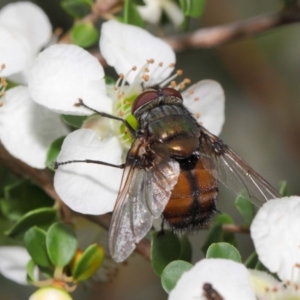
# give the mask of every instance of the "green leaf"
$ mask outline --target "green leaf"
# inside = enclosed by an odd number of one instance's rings
[[[218,223],[212,225],[209,231],[206,239],[204,243],[201,248],[202,251],[205,255],[207,251],[207,250],[211,244],[217,242],[221,242],[223,239],[222,224]]]
[[[4,190],[5,186],[12,185],[17,181],[19,181],[19,178],[18,178],[7,169],[0,165],[0,196],[1,198],[4,197]]]
[[[189,270],[194,266],[186,261],[176,260],[167,265],[165,269],[163,271],[161,275],[161,280],[162,286],[167,293],[169,293],[175,286],[177,282],[183,273]]]
[[[186,235],[180,238],[181,247],[181,251],[180,254],[179,259],[187,262],[191,262],[192,256],[192,247],[190,241]]]
[[[73,43],[81,47],[85,48],[89,47],[93,45],[98,41],[99,37],[99,33],[92,23],[90,22],[86,22],[84,23],[80,23],[75,25],[71,30],[71,34],[70,36]]]
[[[151,233],[151,260],[152,266],[156,274],[160,276],[165,267],[171,262],[179,258],[181,253],[181,243],[177,235],[174,234],[169,231],[164,231],[164,233],[159,232],[155,232]]]
[[[183,12],[186,16],[195,17],[199,17],[203,14],[205,5],[205,0],[179,0],[180,5]]]
[[[52,263],[57,267],[62,268],[68,264],[72,259],[75,254],[78,247],[78,241],[76,235],[72,229],[68,226],[61,223],[54,223],[48,230],[46,238],[46,245],[49,257]]]
[[[233,246],[227,243],[226,243],[220,242],[222,243],[213,243],[208,249],[206,254],[206,258],[220,258],[229,259],[237,262],[241,262],[241,256],[238,250]]]
[[[36,266],[34,261],[31,259],[27,264],[26,268],[27,274],[27,280],[29,283],[33,283],[37,280],[36,279],[34,276],[34,272],[35,266]]]
[[[25,246],[30,255],[35,263],[40,266],[47,267],[52,266],[47,253],[46,244],[46,232],[43,230],[35,226],[31,228],[26,232],[24,236],[24,240]]]
[[[103,248],[96,244],[93,244],[88,247],[74,266],[72,274],[73,278],[77,281],[84,281],[91,277],[100,267],[102,265],[104,258],[104,252]]]
[[[124,14],[123,21],[124,23],[134,25],[139,27],[144,28],[144,22],[137,9],[135,4],[131,1],[133,0],[125,0],[124,3]]]
[[[61,137],[52,142],[52,143],[49,147],[47,152],[46,161],[46,165],[49,169],[54,170],[54,162],[55,162],[60,151],[65,137]]]
[[[22,180],[15,183],[4,188],[4,198],[0,203],[1,210],[4,216],[10,220],[15,221],[22,217],[25,214],[32,210],[42,207],[49,206],[53,206],[53,200],[41,189],[27,180]]]
[[[46,226],[50,224],[55,221],[57,217],[57,213],[56,209],[46,207],[48,208],[41,208],[31,211],[26,214],[21,218],[7,231],[6,230],[6,235],[13,237],[18,236],[23,234],[31,227],[37,225],[41,226],[44,225]]]
[[[255,269],[256,266],[259,260],[258,261],[258,256],[256,252],[254,251],[255,252],[251,253],[244,263],[245,266],[250,269]]]
[[[84,116],[66,115],[61,115],[62,120],[67,124],[75,128],[80,128],[85,120],[89,117],[88,116]]]
[[[236,208],[244,219],[245,225],[250,226],[253,219],[255,215],[255,208],[253,204],[248,200],[244,198],[241,196],[237,196],[237,197],[234,204]]]
[[[290,196],[290,194],[287,187],[287,183],[286,181],[282,181],[280,182],[280,186],[279,193],[280,193],[282,197]]]
[[[61,7],[72,17],[76,19],[79,19],[88,14],[91,10],[93,2],[90,0],[61,0],[60,3]]]

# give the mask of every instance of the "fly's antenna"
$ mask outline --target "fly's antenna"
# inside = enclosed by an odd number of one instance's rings
[[[94,112],[95,113],[100,115],[100,116],[116,120],[121,121],[128,129],[133,136],[136,136],[136,132],[126,120],[122,118],[109,114],[102,112],[101,112],[90,107],[84,103],[82,99],[81,100],[79,97],[78,102],[75,103],[74,106],[79,107],[84,107],[89,110]]]

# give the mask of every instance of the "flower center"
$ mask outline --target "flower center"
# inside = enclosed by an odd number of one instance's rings
[[[142,68],[138,69],[135,65],[125,75],[121,73],[113,89],[113,93],[112,97],[114,102],[114,114],[127,120],[127,121],[134,129],[138,129],[138,122],[131,113],[131,107],[137,96],[147,87],[157,84],[157,74],[161,73],[168,68],[174,68],[174,64],[172,64],[165,66],[163,62],[155,63],[154,59],[149,59]],[[184,89],[190,82],[189,78],[183,79],[180,83],[176,83],[175,79],[183,74],[182,70],[177,70],[175,73],[158,84],[162,87],[166,87],[167,86],[175,89],[179,91]],[[113,127],[117,129],[115,133],[119,138],[124,149],[128,149],[132,143],[133,138],[124,124],[119,124]],[[126,84],[129,80],[128,79],[132,72],[136,73],[132,82],[130,85]]]

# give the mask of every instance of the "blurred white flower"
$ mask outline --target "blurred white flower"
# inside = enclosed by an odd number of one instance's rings
[[[25,248],[17,246],[0,246],[0,273],[5,277],[11,280],[23,285],[27,285],[27,274],[26,267],[31,258]]]
[[[46,153],[51,142],[61,136],[65,135],[69,132],[58,115],[48,110],[33,102],[28,92],[27,86],[20,86],[9,89],[1,99],[0,116],[0,136],[1,142],[12,155],[35,168],[45,168]],[[45,13],[37,6],[30,2],[20,2],[7,5],[0,10],[0,65],[5,67],[0,72],[0,77],[4,76],[17,83],[26,84],[27,80],[28,71],[34,59],[40,50],[50,41],[51,35],[51,25]]]
[[[102,67],[97,60],[86,51],[74,45],[58,45],[50,47],[40,54],[34,64],[29,76],[29,88],[32,98],[39,103],[54,111],[69,114],[89,115],[93,112],[83,107],[75,107],[74,103],[80,98],[90,107],[99,111],[115,115],[125,119],[130,118],[131,106],[133,101],[142,91],[144,86],[149,86],[166,81],[162,85],[168,84],[172,79],[170,75],[174,68],[175,60],[175,54],[169,45],[140,28],[130,25],[122,24],[116,21],[110,21],[103,24],[101,32],[100,45],[101,52],[109,65],[114,67],[118,73],[122,74],[114,86],[105,85],[104,72]],[[94,164],[62,164],[56,172],[54,182],[56,190],[63,201],[75,211],[88,214],[102,214],[113,210],[122,174],[120,169]],[[84,128],[70,134],[65,140],[57,161],[82,160],[86,159],[99,160],[114,164],[121,164],[128,144],[124,143],[124,129],[120,121],[112,121],[102,117],[101,127],[104,134],[86,128],[94,128],[94,121],[86,120]],[[186,105],[191,111],[206,128],[215,134],[220,133],[224,120],[224,93],[219,84],[210,80],[199,82],[182,93]]]
[[[144,6],[137,6],[137,8],[140,14],[144,20],[150,23],[154,24],[158,24],[161,19],[163,13],[165,13],[167,16],[175,26],[179,27],[182,23],[184,21],[184,17],[183,13],[179,7],[174,1],[170,0],[144,0],[145,4]]]
[[[260,209],[254,219],[251,226],[251,234],[259,259],[272,273],[276,273],[282,282],[278,281],[257,273],[251,275],[257,278],[253,281],[260,284],[253,285],[260,290],[260,299],[300,299],[300,292],[299,288],[300,282],[300,238],[299,234],[300,226],[300,197],[296,196],[278,198],[267,202]],[[265,293],[261,292],[265,289]]]
[[[205,295],[206,285],[208,285],[224,299],[237,300],[243,299],[244,300],[255,300],[256,298],[251,286],[249,274],[247,269],[243,264],[235,262],[231,260],[223,259],[204,259],[199,262],[191,269],[188,271],[183,273],[176,285],[169,295],[169,300],[188,300],[201,299],[205,300],[208,299]]]

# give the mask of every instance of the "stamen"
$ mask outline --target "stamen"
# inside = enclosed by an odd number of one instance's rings
[[[172,88],[174,88],[176,87],[173,87],[173,85],[172,81],[177,77],[182,75],[183,71],[181,70],[177,70],[176,73],[168,78],[159,85],[164,86],[165,86],[170,82],[171,82],[170,84]]]
[[[4,96],[5,94],[6,88],[8,84],[5,77],[1,77],[0,80],[0,97]],[[2,107],[3,104],[4,103],[0,103]],[[2,68],[1,70],[3,70]]]

